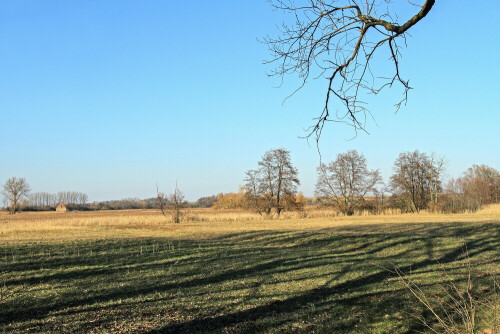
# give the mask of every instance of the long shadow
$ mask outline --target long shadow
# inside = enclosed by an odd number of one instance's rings
[[[209,284],[215,284],[226,280],[230,280],[258,275],[265,275],[266,273],[275,272],[277,268],[285,266],[292,259],[288,258],[282,258],[282,259],[260,262],[256,265],[242,269],[225,271],[219,274],[207,277],[198,278],[174,283],[167,283],[155,284],[151,286],[143,286],[129,291],[126,286],[124,289],[118,289],[103,295],[86,298],[71,298],[64,302],[53,305],[47,305],[44,307],[36,307],[32,309],[29,306],[24,308],[21,312],[17,311],[13,311],[2,313],[0,311],[0,323],[8,321],[17,321],[44,317],[47,313],[70,307],[74,307],[80,305],[84,305],[116,299],[124,298],[128,298],[141,295],[146,295],[153,292],[202,286]],[[95,276],[90,271],[88,276]],[[299,260],[298,256],[295,260]]]
[[[205,286],[209,284],[218,284],[225,281],[250,277],[260,277],[326,265],[343,265],[342,270],[357,270],[368,255],[377,253],[387,248],[396,247],[403,243],[419,241],[426,243],[426,238],[434,238],[435,234],[441,237],[462,237],[473,231],[475,235],[484,234],[489,237],[465,242],[470,257],[488,251],[498,251],[500,245],[498,237],[499,229],[484,225],[475,230],[467,226],[459,226],[459,233],[451,228],[435,229],[427,229],[417,225],[418,232],[407,235],[387,232],[385,236],[359,233],[356,237],[349,235],[336,235],[316,241],[310,239],[311,233],[270,232],[247,233],[238,241],[242,249],[227,248],[239,238],[236,234],[224,239],[219,239],[220,243],[210,245],[210,251],[186,260],[181,264],[191,264],[195,261],[202,261],[209,265],[217,261],[234,261],[257,250],[259,254],[240,263],[243,268],[226,270],[207,277],[198,277],[183,281],[165,283],[154,280],[148,285],[132,286],[110,290],[100,295],[85,297],[68,294],[62,302],[41,301],[35,306],[26,305],[22,310],[12,305],[8,311],[0,311],[0,323],[23,321],[45,318],[47,314],[68,308],[125,298],[131,298],[156,292]],[[320,303],[333,295],[340,295],[351,290],[364,290],[368,285],[381,282],[391,277],[391,272],[380,271],[332,286],[325,285],[318,289],[308,291],[298,296],[276,301],[247,310],[208,318],[196,319],[182,323],[170,324],[152,332],[190,332],[194,330],[216,330],[237,324],[261,319],[271,312],[275,314],[290,313],[311,303]],[[464,258],[462,247],[456,247],[435,259],[428,258],[399,268],[403,271],[425,269],[437,263],[445,264]],[[70,279],[80,279],[117,274],[129,268],[107,268],[100,271],[85,270],[80,272],[55,274],[42,281],[46,282]],[[269,250],[267,246],[270,239],[275,239],[274,244],[279,245],[280,236],[291,242],[293,246]],[[144,258],[139,257],[126,260],[145,270],[157,268],[159,263],[136,264]],[[184,252],[179,252],[176,256],[191,254],[200,243],[186,241]],[[14,284],[35,284],[41,281],[27,279],[10,282]],[[357,247],[345,247],[345,243],[351,243],[362,240],[364,245]],[[189,271],[175,278],[192,277],[196,275],[196,271]],[[119,260],[119,254],[107,254],[111,256],[106,261],[114,262]],[[253,246],[252,235],[262,238]],[[175,258],[160,264],[167,266],[175,262]],[[338,301],[343,303],[353,302],[353,297]],[[313,251],[315,255],[305,256],[299,252],[305,253]],[[223,255],[212,254],[223,249]],[[335,254],[335,249],[340,249],[343,253]],[[392,241],[395,237],[402,239]],[[326,255],[330,251],[334,255]],[[434,248],[429,242],[428,247]],[[151,254],[151,260],[156,258]],[[208,262],[207,256],[212,256]],[[322,249],[328,246],[327,250]]]
[[[381,282],[395,275],[389,271],[379,271],[379,272],[329,287],[325,284],[323,287],[310,291],[298,296],[279,301],[275,301],[269,304],[260,306],[247,310],[219,316],[201,319],[197,319],[179,324],[172,324],[150,331],[150,333],[184,333],[196,331],[211,331],[234,325],[241,322],[252,322],[265,317],[271,313],[288,313],[293,312],[307,304],[318,302],[336,294],[353,289],[361,289],[367,285]],[[450,263],[464,257],[464,250],[461,246],[451,251],[442,255],[437,261],[442,264]],[[403,272],[422,269],[436,264],[436,260],[426,259],[419,262],[398,268]],[[480,241],[472,241],[465,244],[470,254],[485,251],[479,248],[484,243]],[[488,250],[499,246],[497,241],[495,245],[491,245]]]

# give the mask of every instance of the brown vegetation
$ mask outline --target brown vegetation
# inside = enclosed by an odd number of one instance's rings
[[[269,230],[267,231],[324,230],[341,226],[357,225],[370,227],[373,233],[377,233],[377,224],[391,224],[391,229],[404,229],[405,224],[428,222],[454,223],[459,222],[496,222],[500,214],[500,204],[493,204],[475,213],[453,214],[439,214],[423,211],[419,214],[403,214],[399,211],[386,211],[385,214],[373,215],[368,212],[358,212],[353,216],[346,216],[333,209],[306,207],[304,211],[285,212],[280,215],[262,216],[249,210],[205,209],[186,209],[182,224],[166,224],[165,219],[159,210],[132,210],[90,211],[84,212],[72,211],[62,215],[52,212],[26,212],[16,215],[0,214],[0,240],[7,241],[25,240],[114,238],[116,237],[135,238],[159,236],[201,238],[221,234],[227,234],[248,231]]]

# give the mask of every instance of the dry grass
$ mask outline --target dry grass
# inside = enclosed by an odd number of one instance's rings
[[[485,215],[495,215],[500,216],[500,203],[496,203],[498,204],[492,204],[485,207],[478,212],[478,214]]]
[[[500,217],[500,205],[496,204],[485,208],[477,213],[455,214],[439,214],[427,213],[413,214],[340,216],[333,210],[308,209],[302,212],[286,212],[280,217],[264,217],[252,212],[241,210],[192,209],[185,211],[182,224],[173,224],[160,214],[160,210],[132,210],[58,213],[52,212],[25,212],[14,215],[0,213],[0,241],[7,242],[34,240],[69,240],[88,239],[154,237],[187,238],[210,238],[216,235],[255,231],[315,231],[347,226],[371,226],[371,231],[376,232],[376,226],[382,224],[394,224],[394,229],[405,229],[405,224],[426,222],[441,223],[472,222],[487,222],[498,221]]]
[[[497,330],[497,286],[491,287],[491,277],[498,277],[500,241],[500,217],[497,206],[474,214],[446,215],[425,213],[417,214],[343,217],[325,209],[286,213],[279,219],[267,219],[246,211],[197,209],[186,212],[182,224],[171,224],[156,210],[47,213],[0,214],[0,332],[25,333],[29,332],[116,333],[156,332],[173,333],[211,332],[222,333],[339,333],[407,333],[427,330],[417,319],[424,319],[431,329],[442,329],[429,312],[389,269],[396,268],[422,291],[422,295],[434,300],[439,286],[446,284],[444,277],[457,286],[463,286],[463,269],[472,264],[474,275],[473,293],[477,300],[490,302],[495,308],[477,307],[478,330]],[[464,246],[468,251],[467,260],[463,255]],[[445,308],[438,316],[447,316]]]

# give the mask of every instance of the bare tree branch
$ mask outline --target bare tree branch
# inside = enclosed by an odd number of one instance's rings
[[[314,134],[318,141],[326,122],[341,122],[352,126],[356,132],[360,130],[365,131],[366,120],[371,114],[362,100],[363,94],[377,94],[385,88],[398,84],[403,88],[403,98],[395,104],[396,112],[407,102],[408,92],[411,88],[408,81],[401,77],[399,68],[400,48],[398,40],[406,42],[406,32],[426,16],[433,7],[435,0],[424,0],[418,12],[403,24],[399,24],[389,9],[391,2],[384,0],[374,0],[362,2],[353,0],[302,0],[299,5],[292,0],[269,0],[271,6],[292,16],[294,21],[291,25],[283,23],[279,29],[278,38],[265,37],[263,41],[269,49],[273,57],[264,63],[276,65],[269,75],[279,77],[282,83],[286,75],[297,74],[303,82],[292,95],[306,84],[313,70],[320,73],[312,78],[317,78],[326,75],[328,82],[323,110],[319,116],[314,118],[315,123],[307,129],[307,138]],[[388,77],[376,77],[373,73],[370,65],[373,61],[376,51],[382,52],[384,47],[393,65],[393,73]],[[342,109],[331,110],[334,99]]]

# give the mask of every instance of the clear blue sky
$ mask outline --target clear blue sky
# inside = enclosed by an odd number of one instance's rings
[[[301,177],[303,193],[313,195],[319,157],[314,145],[298,138],[321,109],[326,81],[314,81],[282,105],[283,100],[299,83],[291,76],[282,88],[274,88],[278,82],[265,76],[271,68],[263,65],[262,60],[269,58],[266,48],[256,39],[276,32],[275,25],[283,20],[282,14],[273,11],[264,0],[242,1],[10,1],[0,0],[0,184],[12,176],[26,177],[33,191],[75,190],[87,193],[91,201],[135,197],[152,197],[155,193],[155,181],[164,192],[170,192],[177,181],[189,200],[221,192],[236,191],[248,169],[254,168],[261,155],[268,149],[282,147],[288,148]],[[495,0],[465,3],[449,0],[439,0],[427,18],[412,29],[402,60],[402,71],[412,86],[408,105],[395,116],[392,106],[396,92],[382,96],[370,106],[378,124],[368,123],[370,135],[362,134],[350,141],[353,132],[347,127],[332,125],[327,128],[320,142],[323,160],[332,160],[340,152],[355,148],[365,154],[370,168],[379,168],[387,181],[394,161],[400,152],[417,149],[442,155],[448,160],[447,177],[457,176],[474,163],[484,163],[500,170],[500,109],[499,105],[500,39],[498,25],[500,2]]]

